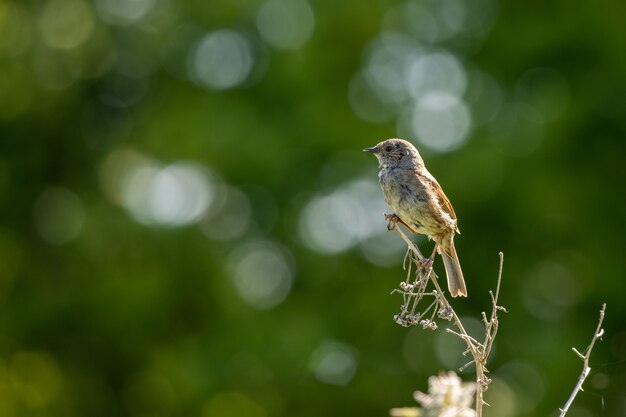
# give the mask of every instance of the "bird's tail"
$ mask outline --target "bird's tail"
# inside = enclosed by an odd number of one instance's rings
[[[463,297],[467,297],[467,291],[463,275],[456,251],[454,244],[454,235],[453,235],[443,237],[440,248],[440,252],[442,256],[447,277],[449,291],[452,297],[462,296]]]

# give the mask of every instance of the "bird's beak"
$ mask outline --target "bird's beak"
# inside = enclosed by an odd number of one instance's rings
[[[375,153],[379,153],[380,152],[378,148],[376,147],[369,147],[371,148],[367,148],[363,149],[363,152]]]

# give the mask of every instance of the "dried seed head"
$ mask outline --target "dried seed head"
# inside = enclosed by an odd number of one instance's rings
[[[425,320],[421,320],[419,323],[422,327],[424,329],[436,330],[437,328],[437,324],[433,321],[426,319]]]
[[[453,317],[453,313],[451,308],[452,307],[448,306],[444,308],[441,308],[438,312],[438,316],[442,319],[449,321],[451,321]]]

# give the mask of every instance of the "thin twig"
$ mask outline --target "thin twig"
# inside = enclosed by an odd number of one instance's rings
[[[563,417],[565,416],[579,391],[583,391],[582,386],[584,382],[591,370],[589,363],[591,352],[596,342],[605,333],[601,327],[605,316],[606,303],[603,303],[600,313],[598,324],[595,332],[589,345],[586,349],[584,355],[579,352],[574,348],[571,349],[583,360],[583,369],[580,375],[577,383],[573,391],[564,406],[560,409],[560,413],[559,417]]]
[[[424,295],[428,278],[434,284],[437,301],[441,308],[439,316],[453,322],[458,331],[447,330],[458,337],[466,343],[467,349],[464,354],[469,352],[472,356],[472,361],[462,367],[463,370],[473,362],[476,366],[476,417],[482,417],[482,412],[484,405],[488,405],[483,398],[483,394],[491,381],[486,375],[488,371],[486,364],[494,342],[498,327],[498,311],[506,311],[503,307],[498,305],[498,300],[501,283],[503,267],[503,253],[499,254],[500,262],[497,285],[495,295],[490,291],[492,302],[492,310],[489,320],[484,312],[482,315],[485,326],[485,338],[483,343],[470,336],[465,329],[457,314],[451,306],[439,284],[437,276],[432,269],[432,264],[426,269],[422,263],[424,257],[419,250],[400,228],[396,226],[395,230],[406,243],[408,248],[408,252],[412,253],[411,259],[416,265],[416,279],[413,284],[410,291],[404,293],[404,304],[398,322],[406,326],[419,323],[421,318],[432,308],[432,304],[422,313],[416,317],[414,313],[417,305]],[[406,317],[408,302],[413,297],[413,307],[410,314]],[[417,292],[412,291],[417,288]]]
[[[476,364],[477,383],[476,398],[476,413],[477,417],[482,417],[482,409],[484,405],[488,405],[484,400],[483,395],[491,381],[486,375],[487,371],[486,364],[496,337],[499,321],[496,313],[500,310],[505,311],[504,307],[498,306],[498,300],[501,284],[503,268],[504,256],[501,251],[499,254],[500,262],[495,296],[490,290],[492,301],[492,310],[490,319],[485,322],[485,339],[483,344],[479,345],[482,349],[479,355],[474,356]],[[483,318],[486,319],[486,314],[483,312]]]

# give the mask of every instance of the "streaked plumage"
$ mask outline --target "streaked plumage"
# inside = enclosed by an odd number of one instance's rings
[[[458,228],[456,215],[449,200],[436,180],[427,170],[422,159],[417,150],[410,142],[400,139],[388,139],[371,148],[364,150],[374,153],[380,164],[379,178],[385,201],[402,222],[411,228],[413,232],[427,235],[435,240],[442,238],[437,251],[442,255],[447,277],[449,290],[452,296],[468,296],[462,272],[454,244],[455,233],[460,233]]]

